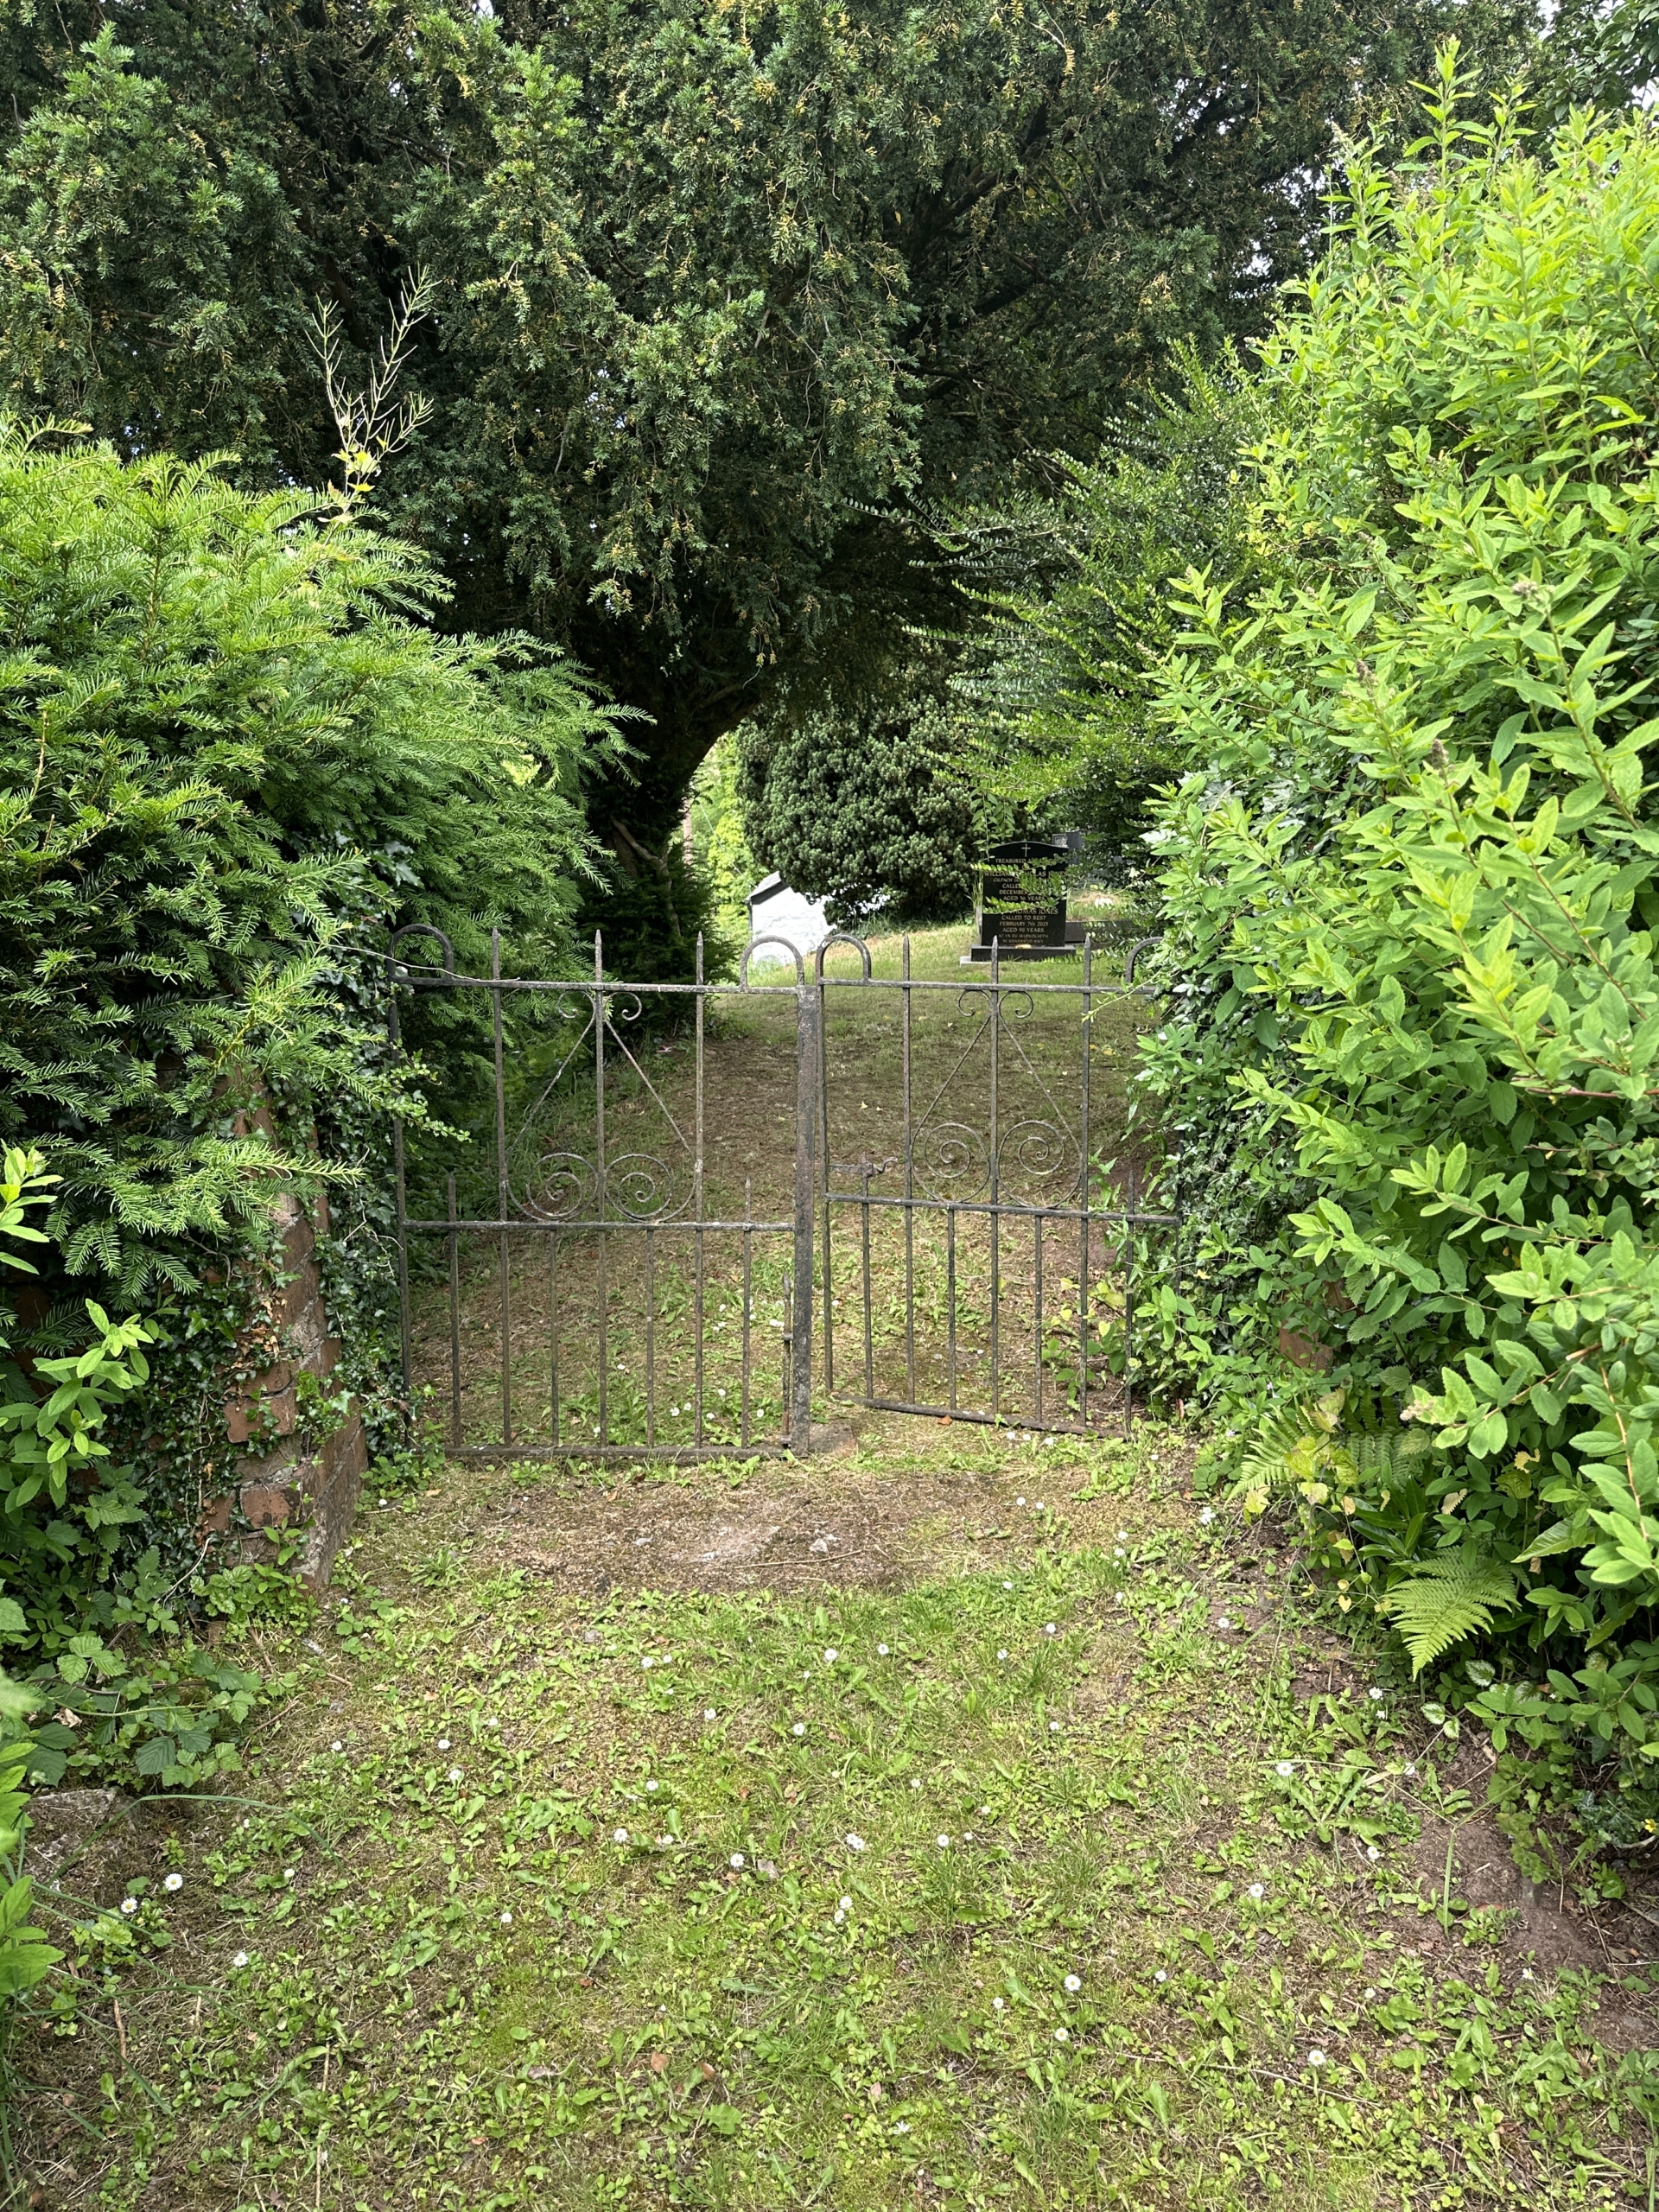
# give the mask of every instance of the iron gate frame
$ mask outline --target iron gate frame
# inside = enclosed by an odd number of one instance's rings
[[[1084,941],[1080,982],[1004,979],[995,943],[988,965],[960,980],[912,976],[909,934],[904,935],[899,977],[875,976],[868,943],[847,932],[832,932],[806,961],[788,939],[761,935],[744,947],[735,983],[705,980],[703,938],[697,937],[694,982],[632,983],[606,976],[600,934],[590,978],[517,978],[502,974],[499,931],[493,931],[490,976],[459,973],[451,940],[432,924],[411,923],[393,932],[385,950],[389,1043],[395,1061],[403,1054],[399,992],[467,991],[490,995],[493,1038],[496,1216],[460,1217],[452,1170],[443,1217],[409,1214],[404,1116],[391,1116],[400,1363],[405,1403],[414,1408],[410,1237],[440,1236],[446,1243],[451,1374],[448,1454],[463,1460],[652,1460],[683,1464],[729,1459],[804,1457],[812,1451],[815,1313],[823,1315],[824,1400],[831,1403],[1045,1433],[1099,1436],[1089,1421],[1090,1350],[1086,1297],[1078,1295],[1078,1418],[1044,1418],[1044,1224],[1076,1226],[1080,1287],[1089,1279],[1093,1232],[1176,1228],[1176,1213],[1136,1206],[1133,1166],[1124,1207],[1090,1205],[1090,1028],[1099,1001],[1155,995],[1133,980],[1144,939],[1128,948],[1122,982],[1095,981],[1093,945]],[[707,1007],[726,999],[793,999],[796,1056],[793,1205],[789,1220],[757,1219],[749,1189],[741,1220],[705,1216],[704,1080]],[[568,1008],[588,1005],[578,1038],[537,1103],[555,1090],[591,1032],[594,1103],[591,1175],[598,1202],[589,1217],[537,1213],[514,1192],[506,1102],[504,1006],[508,995],[551,994]],[[645,1237],[648,1282],[656,1236],[683,1232],[694,1242],[695,1439],[690,1446],[654,1441],[653,1308],[647,1306],[647,1441],[613,1443],[607,1414],[607,1240],[628,1234]],[[1075,1140],[1062,1119],[1040,1126],[1078,1153],[1075,1205],[1029,1205],[1001,1196],[997,1103],[1006,1000],[1065,995],[1081,1002],[1080,1116]],[[944,1199],[917,1189],[916,1141],[929,1116],[913,1114],[913,1000],[918,991],[989,1003],[991,1115],[985,1147],[989,1197]],[[836,1163],[830,1158],[830,1071],[826,1033],[831,993],[846,990],[897,993],[899,1001],[905,1140],[899,1160]],[[612,1214],[605,1118],[607,1033],[690,1154],[691,1213]],[[594,1236],[599,1255],[599,1441],[559,1440],[556,1243],[561,1235]],[[467,1444],[461,1431],[459,1240],[465,1235],[496,1237],[500,1305],[501,1441]],[[512,1239],[537,1232],[550,1236],[555,1294],[551,1319],[552,1443],[513,1441]],[[741,1442],[704,1440],[704,1239],[715,1232],[742,1235],[744,1256]],[[773,1439],[749,1436],[752,1239],[760,1235],[791,1238],[784,1325],[786,1427]],[[678,997],[693,1001],[695,1135],[689,1141],[613,1023],[613,1005]],[[998,1370],[1001,1248],[1004,1219],[1030,1223],[1034,1250],[1036,1402],[1030,1417],[1001,1412]],[[959,1217],[988,1218],[991,1226],[991,1409],[962,1405],[957,1385],[955,1241]],[[897,1209],[905,1217],[906,1398],[875,1393],[870,1263],[871,1213]],[[945,1217],[949,1402],[927,1403],[916,1397],[915,1232],[917,1215]],[[864,1392],[836,1391],[833,1306],[836,1209],[857,1210]],[[1134,1419],[1134,1294],[1125,1275],[1123,1415],[1126,1433]],[[753,957],[770,946],[794,964],[793,983],[751,982]],[[904,1194],[873,1193],[871,1176],[903,1161]],[[842,947],[859,954],[857,976],[825,974],[825,959]],[[436,964],[415,963],[401,950],[423,938],[441,949]],[[836,1174],[857,1174],[857,1189],[833,1188]]]

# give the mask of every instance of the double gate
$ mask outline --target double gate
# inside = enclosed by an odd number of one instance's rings
[[[488,976],[461,974],[441,931],[414,925],[390,947],[391,1042],[401,1050],[412,1000],[442,993],[488,1041],[491,1122],[447,1137],[394,1123],[397,1253],[404,1389],[442,1419],[449,1450],[459,1457],[711,1459],[810,1451],[815,1414],[838,1404],[1049,1432],[1093,1433],[1133,1419],[1136,1356],[1133,1255],[1173,1225],[1173,1216],[1144,1205],[1134,1160],[1122,1157],[1125,1089],[1146,996],[1132,969],[1087,949],[1066,981],[1008,976],[998,957],[963,976],[913,973],[910,940],[878,949],[837,934],[806,963],[783,939],[756,939],[731,982],[692,983],[629,983],[607,976],[597,938],[591,976],[550,981],[504,976],[498,936]],[[452,1102],[429,1097],[435,1125]]]

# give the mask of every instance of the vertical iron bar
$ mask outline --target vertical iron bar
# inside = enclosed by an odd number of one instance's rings
[[[409,1286],[406,1180],[403,1116],[395,1114],[392,1120],[395,1192],[395,1228],[399,1306],[400,1366],[406,1440],[412,1436],[412,1356]],[[388,982],[388,1032],[394,1068],[401,1058],[401,1040],[397,998],[397,977],[395,964],[391,967]]]
[[[558,1230],[553,1227],[549,1232],[550,1340],[550,1379],[552,1406],[552,1443],[556,1446],[561,1443],[561,1413],[559,1397],[558,1358],[560,1317],[557,1263]]]
[[[696,938],[695,976],[695,1143],[694,1163],[695,1217],[694,1354],[694,1442],[700,1447],[704,1440],[705,1316],[705,1236],[702,1224],[705,1218],[704,1185],[704,951],[702,932]]]
[[[511,1256],[510,1234],[505,1226],[509,1205],[505,1098],[503,1010],[499,929],[492,928],[492,966],[498,1197],[498,1220],[503,1224],[499,1231],[501,1315],[501,1344],[502,1440],[504,1446],[512,1442],[511,1300],[510,1275]]]
[[[784,1291],[782,1403],[784,1427],[783,1442],[789,1443],[792,1411],[794,1275],[792,1264],[785,1274]]]
[[[827,1027],[827,981],[821,973],[817,986],[818,1023],[817,1124],[822,1147],[823,1200],[821,1308],[823,1344],[824,1393],[827,1399],[835,1393],[833,1325],[832,1231],[830,1186],[831,1170],[830,1135],[828,1126]]]
[[[741,1387],[741,1443],[746,1449],[750,1440],[752,1274],[752,1228],[753,1212],[752,1179],[746,1179],[742,1258]]]
[[[822,1092],[823,990],[804,983],[798,991],[798,1052],[793,1302],[791,1334],[790,1435],[792,1450],[802,1455],[810,1452],[814,1233],[818,1185],[817,1151],[820,1112],[825,1109]],[[825,1307],[829,1301],[828,1202],[825,1198]]]
[[[903,934],[901,953],[902,1069],[904,1131],[903,1144],[905,1178],[905,1299],[907,1375],[906,1396],[912,1404],[917,1397],[915,1359],[913,1211],[913,1148],[912,1111],[911,949],[909,933]]]
[[[603,957],[601,932],[594,932],[594,984],[596,1202],[597,1244],[598,1399],[601,1445],[608,1444],[608,1252],[603,1225],[607,1217],[607,1204],[605,1159],[605,1050],[603,1042],[607,1017],[603,988]]]
[[[953,1412],[957,1408],[957,1375],[956,1208],[947,1205],[946,1211],[947,1240],[947,1345],[949,1389],[948,1403]]]
[[[1085,934],[1083,955],[1084,975],[1080,1102],[1079,1274],[1078,1282],[1079,1374],[1079,1424],[1086,1430],[1088,1423],[1088,1343],[1090,1160],[1090,1072],[1093,1033],[1092,944]]]
[[[1043,1318],[1044,1288],[1043,1217],[1040,1211],[1033,1216],[1034,1248],[1034,1306],[1035,1424],[1040,1430],[1044,1419],[1043,1387]]]
[[[861,1246],[865,1397],[867,1402],[874,1396],[870,1225],[870,1188],[871,1164],[867,1155],[862,1164]]]
[[[1135,1169],[1132,1160],[1128,1166],[1128,1210],[1123,1224],[1123,1237],[1119,1246],[1120,1262],[1122,1267],[1124,1332],[1124,1433],[1126,1438],[1132,1433],[1133,1411],[1132,1363],[1133,1340],[1132,1236],[1135,1209]]]
[[[448,1281],[451,1388],[450,1441],[458,1446],[461,1439],[460,1313],[458,1234],[453,1225],[457,1219],[456,1179],[453,1172],[447,1175],[447,1218],[452,1225],[446,1237]]]
[[[646,1306],[645,1364],[646,1368],[646,1441],[648,1448],[655,1446],[655,1274],[654,1231],[648,1224],[645,1231],[646,1284],[645,1288]]]
[[[1000,1418],[999,1331],[1000,1312],[1000,1262],[999,1084],[1001,1011],[1000,991],[1000,938],[993,938],[990,1048],[989,1220],[991,1236],[989,1314],[991,1414],[994,1420]]]

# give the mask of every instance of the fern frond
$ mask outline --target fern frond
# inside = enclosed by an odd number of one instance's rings
[[[1425,1559],[1408,1579],[1395,1586],[1378,1602],[1378,1610],[1392,1618],[1412,1658],[1414,1678],[1460,1640],[1491,1626],[1494,1613],[1514,1605],[1514,1580],[1509,1567],[1493,1558],[1465,1548]]]
[[[1269,1491],[1287,1486],[1294,1478],[1290,1463],[1292,1452],[1309,1435],[1310,1425],[1306,1407],[1300,1401],[1282,1406],[1264,1419],[1240,1460],[1234,1486],[1242,1491],[1265,1490]]]

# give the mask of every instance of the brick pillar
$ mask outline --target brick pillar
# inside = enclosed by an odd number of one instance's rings
[[[298,1579],[310,1588],[323,1588],[356,1509],[367,1457],[365,1431],[354,1400],[342,1424],[312,1444],[307,1440],[299,1377],[313,1376],[326,1395],[342,1348],[328,1330],[315,1247],[317,1233],[327,1234],[327,1197],[318,1196],[315,1227],[298,1199],[285,1194],[274,1209],[286,1282],[270,1291],[263,1311],[245,1330],[236,1365],[253,1376],[226,1400],[229,1441],[250,1447],[237,1461],[237,1493],[211,1501],[202,1518],[202,1534],[230,1530],[238,1505],[251,1532],[243,1536],[244,1556],[273,1558],[276,1548],[266,1531],[293,1524],[307,1532]]]

